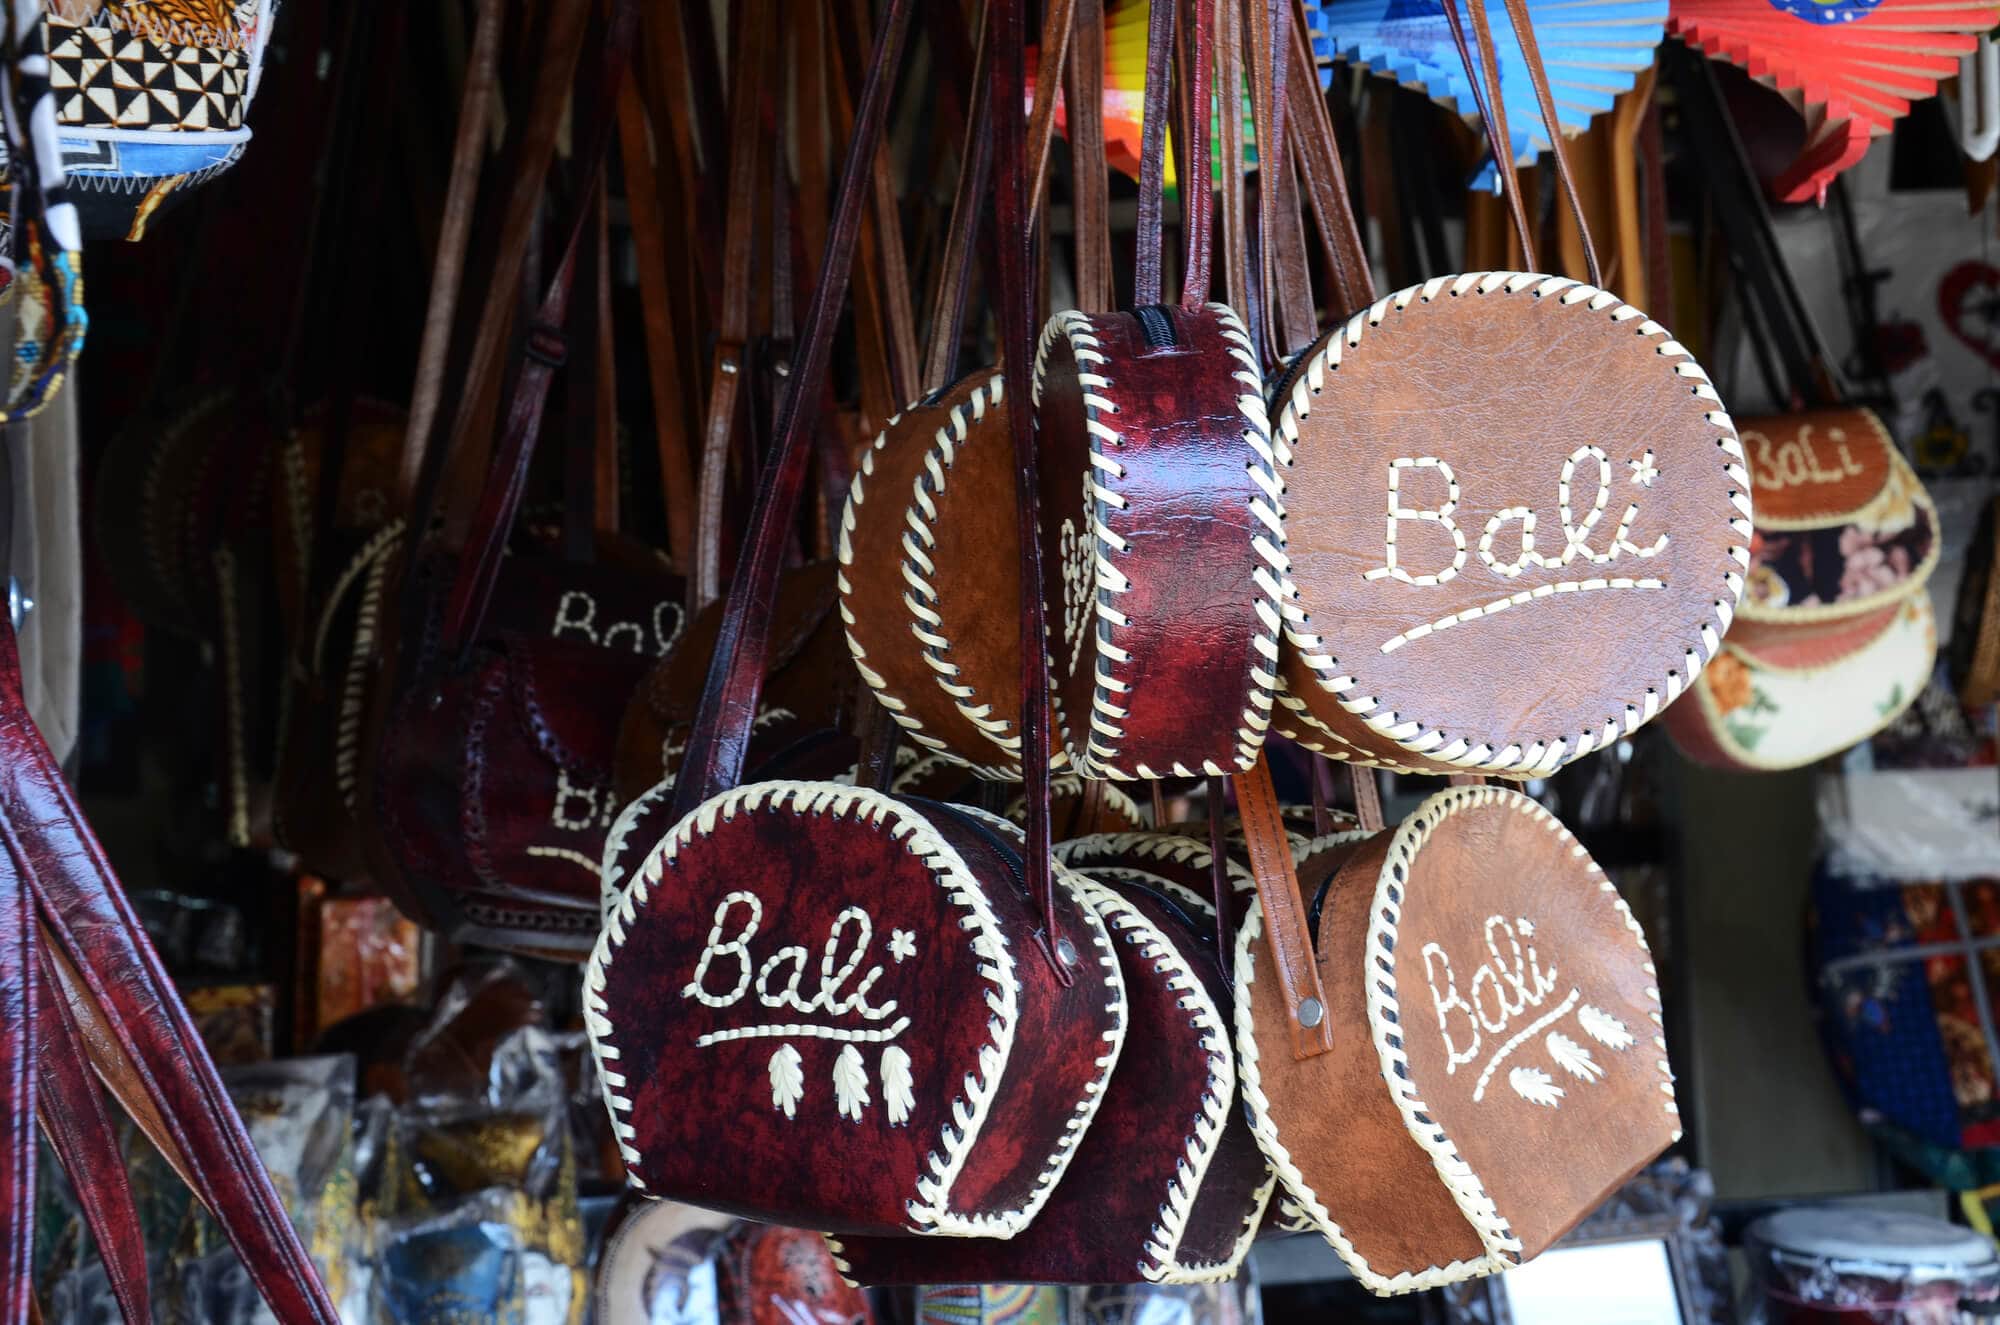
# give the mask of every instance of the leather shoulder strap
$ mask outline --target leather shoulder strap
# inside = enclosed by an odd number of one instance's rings
[[[1109,183],[1103,124],[1105,38],[1103,0],[1078,0],[1073,18],[1072,47],[1066,86],[1074,216],[1075,270],[1078,309],[1090,313],[1109,312],[1115,305],[1109,214]]]
[[[779,423],[748,528],[743,553],[735,567],[700,706],[677,780],[674,809],[677,818],[739,780],[766,668],[772,611],[785,540],[804,486],[834,332],[851,273],[857,228],[908,21],[910,0],[889,0],[855,116],[855,131],[847,147],[826,248],[802,328],[800,350],[780,408]]]
[[[1236,778],[1238,807],[1262,911],[1265,932],[1285,1004],[1295,1058],[1304,1059],[1326,1053],[1333,1047],[1326,1002],[1288,839],[1264,754],[1260,752],[1252,769]]]
[[[992,170],[989,87],[993,72],[993,19],[990,5],[980,31],[971,84],[972,89],[961,150],[959,177],[944,241],[925,351],[921,389],[927,396],[954,381],[962,342],[970,270]]]
[[[1134,303],[1139,306],[1158,305],[1162,300],[1163,225],[1167,121],[1177,0],[1155,0],[1150,4],[1143,97],[1140,167],[1136,214]]]

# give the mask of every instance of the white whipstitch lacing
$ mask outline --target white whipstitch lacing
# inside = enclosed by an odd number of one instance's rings
[[[1059,340],[1065,342],[1077,366],[1090,450],[1084,523],[1091,536],[1097,647],[1092,705],[1087,731],[1079,733],[1063,708],[1057,686],[1057,719],[1081,772],[1090,777],[1130,780],[1177,776],[1219,776],[1251,766],[1268,730],[1277,679],[1281,589],[1289,574],[1279,479],[1257,356],[1239,317],[1224,304],[1210,303],[1206,309],[1219,319],[1222,337],[1235,364],[1231,375],[1238,388],[1237,405],[1245,425],[1241,435],[1252,454],[1245,467],[1259,491],[1250,501],[1251,514],[1262,527],[1252,534],[1251,601],[1259,619],[1245,705],[1235,735],[1236,752],[1230,769],[1210,759],[1197,769],[1178,762],[1166,770],[1120,760],[1127,700],[1136,676],[1130,653],[1117,644],[1114,633],[1130,624],[1116,599],[1131,590],[1131,582],[1107,553],[1127,551],[1129,541],[1110,526],[1118,521],[1105,513],[1129,508],[1117,485],[1127,474],[1116,453],[1125,441],[1113,422],[1119,412],[1105,354],[1090,317],[1076,310],[1058,314],[1042,328],[1031,387],[1034,404],[1040,405],[1050,352]]]
[[[1475,272],[1443,277],[1388,295],[1332,332],[1310,351],[1275,419],[1276,455],[1288,469],[1295,464],[1301,422],[1346,352],[1359,348],[1367,330],[1416,302],[1429,303],[1442,294],[1528,294],[1535,299],[1554,298],[1563,307],[1583,306],[1618,323],[1635,322],[1634,335],[1660,342],[1653,347],[1673,376],[1690,382],[1689,394],[1709,405],[1701,417],[1714,429],[1723,472],[1731,484],[1728,557],[1737,566],[1722,573],[1722,593],[1712,601],[1714,623],[1702,622],[1695,639],[1683,646],[1683,664],[1596,726],[1574,733],[1495,746],[1483,741],[1447,737],[1431,722],[1385,707],[1380,697],[1363,692],[1351,666],[1330,655],[1323,637],[1314,631],[1288,564],[1281,577],[1284,631],[1324,690],[1377,731],[1426,758],[1474,770],[1516,777],[1544,776],[1565,763],[1630,734],[1679,697],[1718,650],[1740,599],[1750,558],[1751,486],[1737,432],[1704,370],[1666,329],[1610,292],[1565,278],[1517,272]],[[1581,589],[1650,589],[1664,587],[1656,578],[1617,578],[1555,585],[1509,596],[1405,631],[1384,646],[1384,653],[1431,633],[1474,621],[1558,592]],[[1563,501],[1568,504],[1567,470]]]

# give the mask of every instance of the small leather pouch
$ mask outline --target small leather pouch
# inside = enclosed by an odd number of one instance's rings
[[[951,1274],[998,1282],[1211,1282],[1234,1277],[1262,1219],[1274,1182],[1238,1097],[1230,1014],[1231,991],[1219,959],[1208,852],[1192,840],[1152,834],[1111,834],[1062,845],[1058,854],[1094,862],[1080,867],[1092,905],[1107,924],[1125,979],[1128,1039],[1095,1117],[1059,1187],[1028,1229],[1010,1238],[943,1243],[906,1239],[837,1239],[833,1249],[849,1277],[868,1284],[927,1283]],[[1224,876],[1247,891],[1247,871]],[[1172,880],[1197,876],[1197,889]]]

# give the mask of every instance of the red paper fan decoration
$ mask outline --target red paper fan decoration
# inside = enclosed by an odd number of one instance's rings
[[[1788,97],[1808,124],[1807,145],[1773,184],[1773,192],[1782,202],[1822,201],[1832,179],[1861,158],[1873,138],[1887,134],[1914,101],[1935,95],[1939,81],[1957,74],[1960,57],[1974,50],[1976,35],[2000,23],[2000,3],[1955,4],[1913,0],[1672,0],[1667,30],[1712,57],[1729,60]]]

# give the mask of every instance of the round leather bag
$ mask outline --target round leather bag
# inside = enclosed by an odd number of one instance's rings
[[[1045,601],[1062,629],[1050,629],[1056,717],[1071,758],[1084,777],[1121,779],[1224,774],[1250,766],[1269,728],[1278,657],[1277,597],[1284,541],[1261,376],[1241,320],[1225,306],[1214,303],[1196,311],[1150,305],[1130,314],[1059,313],[1042,331],[1033,380],[1042,450],[1040,480]]]
[[[1095,1120],[1057,1190],[1029,1228],[1008,1239],[977,1239],[949,1243],[907,1238],[839,1239],[832,1247],[843,1272],[858,1283],[919,1285],[957,1276],[980,1281],[1053,1283],[1210,1282],[1234,1277],[1261,1221],[1275,1181],[1240,1108],[1229,1028],[1229,991],[1216,958],[1212,910],[1197,898],[1179,898],[1131,880],[1088,880],[1084,892],[1108,926],[1123,971],[1132,1029]]]
[[[1057,866],[1054,918],[1059,948],[1074,951],[1072,983],[1061,984],[1036,935],[1045,927],[1039,902],[1029,898],[1017,839],[1002,820],[833,782],[750,783],[703,801],[655,845],[610,912],[585,976],[585,1019],[630,1182],[648,1192],[768,1221],[845,1233],[1012,1237],[1027,1227],[1050,1196],[1096,1112],[1124,1039],[1127,1003],[1110,936],[1077,877]]]
[[[1641,930],[1603,872],[1548,810],[1512,789],[1481,785],[1448,789],[1429,798],[1394,831],[1321,846],[1299,869],[1317,923],[1312,955],[1325,993],[1330,1050],[1298,1056],[1260,899],[1239,931],[1235,965],[1238,1068],[1257,1133],[1287,1195],[1366,1287],[1379,1293],[1414,1291],[1511,1267],[1545,1249],[1681,1134],[1661,1026],[1657,979]]]
[[[1634,731],[1679,696],[1718,649],[1742,591],[1749,560],[1751,493],[1735,428],[1703,371],[1664,328],[1610,293],[1560,277],[1494,271],[1439,278],[1380,300],[1306,350],[1275,390],[1274,436],[1284,476],[1288,565],[1284,586],[1285,631],[1298,663],[1286,669],[1287,688],[1331,738],[1318,743],[1330,755],[1364,745],[1362,761],[1533,778]]]
[[[861,459],[842,516],[838,546],[840,611],[848,647],[861,677],[912,743],[926,752],[960,760],[991,779],[1019,778],[1020,736],[1018,517],[1004,382],[998,373],[982,369],[894,416]]]

